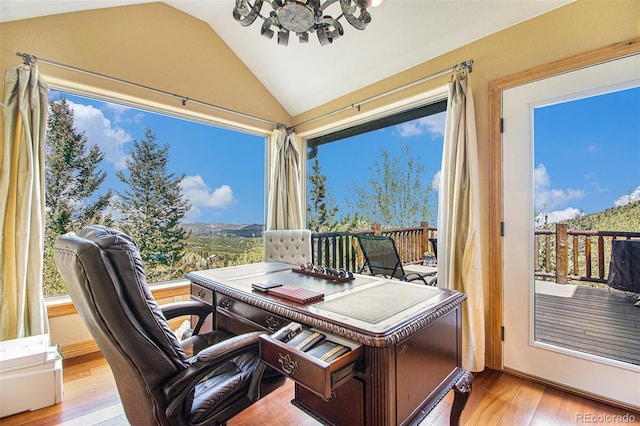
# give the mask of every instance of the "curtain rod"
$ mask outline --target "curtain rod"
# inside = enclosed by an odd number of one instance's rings
[[[29,54],[28,53],[16,52],[16,56],[22,57],[25,65],[32,65],[41,62],[63,68],[102,78],[124,84],[180,99],[183,106],[190,102],[221,111],[265,123],[271,124],[279,128],[284,128],[284,124],[237,111],[227,108],[174,93],[118,78],[110,76],[100,73],[61,63]]]
[[[359,112],[362,105],[411,87],[451,72],[467,69],[470,74],[472,72],[473,64],[473,60],[471,59],[419,79],[377,95],[364,99],[360,101],[341,108],[301,122],[286,128],[288,132],[295,130],[295,127],[325,118],[350,109],[355,107]]]

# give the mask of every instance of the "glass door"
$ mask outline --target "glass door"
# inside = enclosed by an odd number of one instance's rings
[[[586,202],[602,196],[600,189],[626,186],[627,193],[609,194],[613,208],[614,200],[632,205],[631,216],[640,209],[636,200],[640,179],[637,166],[640,155],[640,137],[637,124],[640,120],[640,84],[636,70],[640,68],[640,56],[636,55],[526,84],[503,91],[504,131],[503,137],[504,299],[504,368],[634,407],[640,407],[640,353],[637,343],[640,335],[633,335],[635,300],[606,287],[608,246],[616,235],[605,235],[594,230],[585,231],[588,209],[599,209]],[[594,104],[597,115],[585,121]],[[619,327],[627,319],[627,328]]]

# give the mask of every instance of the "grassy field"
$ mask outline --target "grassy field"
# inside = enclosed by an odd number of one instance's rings
[[[193,270],[208,269],[234,265],[258,262],[263,261],[263,241],[262,237],[233,237],[211,236],[192,236],[187,241],[184,257],[182,263],[184,267]]]

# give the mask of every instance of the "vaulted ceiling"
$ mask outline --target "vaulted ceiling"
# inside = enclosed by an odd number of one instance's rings
[[[276,38],[268,39],[260,35],[261,19],[245,28],[232,18],[235,0],[169,0],[163,2],[209,24],[291,115],[299,114],[341,96],[429,60],[461,46],[569,3],[573,0],[388,0],[380,7],[369,9],[373,20],[364,31],[355,29],[343,19],[344,35],[329,46],[321,46],[313,33],[306,44],[301,44],[292,36],[287,47],[278,45]],[[0,0],[0,22],[64,13],[149,2],[138,0],[70,0],[62,1],[40,0]],[[334,4],[328,8],[336,17],[339,13],[340,5]],[[265,1],[261,13],[266,16],[271,9]]]

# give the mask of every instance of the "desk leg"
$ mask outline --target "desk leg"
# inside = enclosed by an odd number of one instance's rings
[[[450,426],[458,426],[461,414],[464,409],[471,392],[473,384],[473,375],[466,370],[460,377],[454,385],[453,388],[455,394],[450,416]]]

